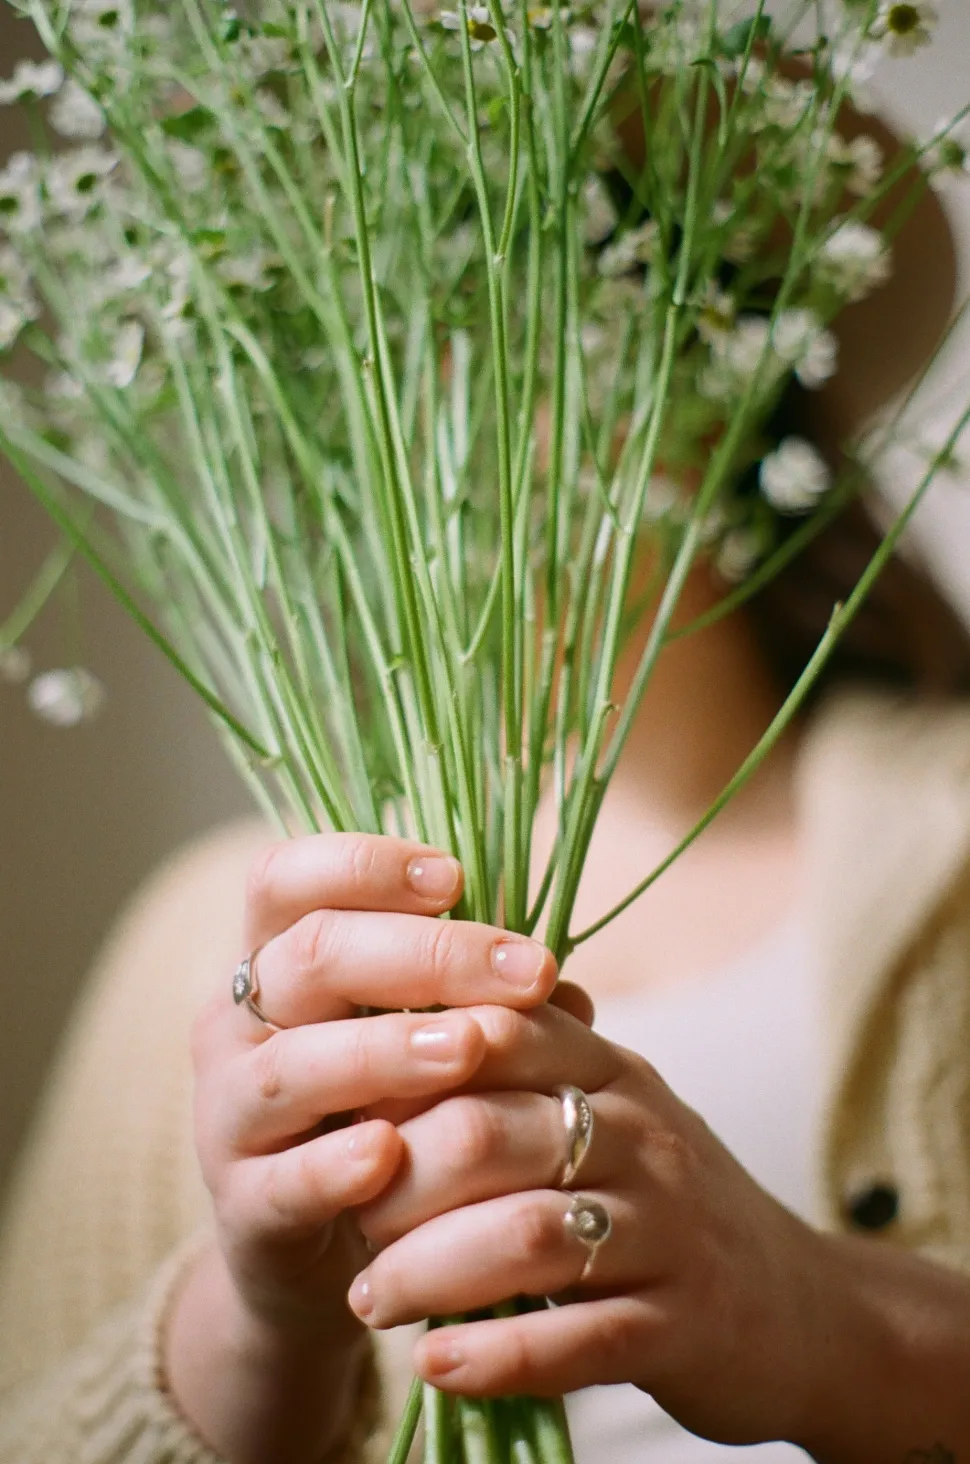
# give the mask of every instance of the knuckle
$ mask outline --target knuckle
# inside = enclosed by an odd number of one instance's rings
[[[342,862],[351,883],[357,887],[364,887],[373,884],[379,871],[379,861],[378,848],[373,837],[361,834],[348,834],[341,837]]]
[[[663,1125],[650,1129],[646,1139],[647,1153],[651,1171],[669,1193],[682,1193],[692,1188],[697,1166],[696,1154],[693,1144],[685,1134]]]
[[[506,1135],[500,1114],[479,1099],[462,1097],[448,1100],[446,1104],[451,1144],[463,1167],[474,1168],[494,1162],[505,1147]]]
[[[550,1213],[532,1199],[526,1199],[518,1203],[512,1210],[506,1223],[507,1251],[524,1269],[561,1248],[565,1233],[561,1218]]]
[[[605,1376],[613,1376],[613,1367],[629,1361],[630,1355],[639,1355],[644,1346],[644,1326],[641,1318],[632,1307],[624,1307],[614,1311],[607,1317],[600,1318],[596,1327],[594,1344],[601,1370]]]
[[[425,940],[424,960],[433,989],[436,993],[448,988],[457,952],[457,937],[454,922],[439,920],[429,920]]]
[[[329,962],[335,935],[335,920],[332,912],[327,910],[317,910],[303,917],[292,926],[289,933],[289,953],[295,973],[298,977],[306,977],[324,968]]]
[[[278,872],[280,862],[291,841],[278,840],[269,844],[253,857],[248,867],[245,884],[245,895],[246,907],[250,910],[257,909],[272,896],[279,883]]]
[[[494,1006],[487,1006],[475,1010],[475,1016],[484,1032],[490,1053],[501,1058],[510,1056],[520,1045],[527,1029],[528,1017],[509,1008]]]
[[[275,1104],[284,1092],[281,1046],[274,1035],[253,1050],[252,1058],[253,1074],[257,1096],[263,1104]]]

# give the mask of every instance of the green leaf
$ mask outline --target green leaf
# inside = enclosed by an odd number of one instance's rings
[[[161,123],[162,130],[167,135],[182,141],[191,143],[214,126],[215,118],[210,110],[201,106],[195,106],[179,114],[164,118]]]
[[[721,38],[721,48],[724,55],[737,58],[745,53],[752,41],[765,40],[770,33],[772,22],[770,16],[762,15],[739,22],[727,30]]]

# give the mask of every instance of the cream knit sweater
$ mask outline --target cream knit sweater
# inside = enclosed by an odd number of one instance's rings
[[[159,1336],[182,1269],[209,1220],[192,1144],[187,1038],[193,1015],[215,982],[226,984],[241,952],[242,900],[248,864],[271,832],[255,820],[210,835],[169,861],[126,909],[101,954],[69,1029],[13,1185],[0,1242],[0,1464],[218,1464],[172,1406],[159,1371]],[[970,1272],[970,708],[912,706],[872,695],[850,695],[828,704],[806,736],[799,771],[801,817],[808,853],[811,913],[820,939],[830,1012],[831,1063],[824,1181],[832,1225],[846,1224],[854,1200],[870,1186],[891,1183],[899,1193],[899,1214],[884,1236]],[[408,1329],[380,1340],[380,1363],[388,1415],[395,1416],[407,1380]],[[352,1452],[380,1459],[388,1438],[380,1428]]]

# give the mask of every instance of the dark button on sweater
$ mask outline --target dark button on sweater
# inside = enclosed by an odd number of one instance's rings
[[[898,1218],[900,1207],[900,1197],[898,1189],[888,1181],[876,1181],[847,1197],[844,1206],[846,1217],[855,1228],[871,1232],[886,1229]]]

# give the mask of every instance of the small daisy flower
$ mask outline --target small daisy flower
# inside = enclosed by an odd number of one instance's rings
[[[70,219],[82,219],[102,200],[106,181],[118,166],[119,159],[116,154],[90,145],[64,153],[52,162],[47,173],[46,184],[49,197],[55,210]]]
[[[760,467],[759,477],[762,494],[768,503],[782,513],[797,514],[809,511],[832,485],[832,475],[828,464],[815,447],[802,438],[791,436],[783,440],[775,451],[764,458]]]
[[[600,177],[592,173],[584,182],[581,193],[584,240],[588,245],[593,246],[603,243],[613,232],[617,224],[617,214],[608,190]]]
[[[878,143],[869,135],[860,135],[849,141],[834,133],[827,144],[827,153],[830,164],[842,175],[845,188],[850,192],[862,198],[873,192],[881,180],[884,167],[884,154]]]
[[[96,716],[104,700],[104,688],[100,681],[84,668],[74,667],[49,671],[35,678],[28,688],[27,699],[31,710],[40,718],[53,726],[71,728]]]
[[[473,49],[479,49],[486,43],[496,39],[497,33],[491,22],[490,14],[487,6],[470,6],[467,11],[467,27]],[[462,20],[459,12],[443,11],[439,15],[439,22],[445,30],[460,31],[462,24]]]
[[[55,61],[51,60],[39,63],[25,60],[17,64],[11,78],[6,81],[0,81],[0,105],[49,97],[58,91],[64,80],[63,68]]]
[[[6,167],[0,170],[0,228],[11,235],[29,233],[40,224],[42,216],[39,183],[39,173],[36,160],[31,154],[20,152],[11,156]]]
[[[102,108],[75,80],[69,79],[51,105],[49,117],[52,126],[62,137],[83,140],[95,140],[105,132],[106,123]]]
[[[11,248],[0,248],[0,350],[7,350],[14,344],[26,324],[40,316],[40,309],[31,291],[29,274],[18,255]]]
[[[836,373],[838,358],[838,342],[834,335],[824,327],[814,311],[807,309],[792,309],[781,313],[775,322],[772,332],[772,344],[779,357],[792,366],[798,380],[808,389],[818,389]]]
[[[761,555],[761,536],[756,530],[746,527],[738,527],[725,534],[717,550],[714,561],[716,569],[723,579],[729,583],[736,584],[743,582],[755,567]]]
[[[934,27],[939,19],[937,5],[930,0],[882,0],[874,22],[871,34],[881,41],[887,53],[893,57],[908,57],[932,41]]]
[[[938,180],[943,176],[966,177],[970,174],[970,150],[962,140],[951,118],[942,118],[935,124],[929,145],[924,150],[920,159],[920,166],[931,179]]]
[[[122,323],[113,344],[114,348],[112,356],[104,369],[104,378],[108,384],[120,390],[126,389],[134,380],[141,362],[145,337],[144,327],[139,321],[129,320]]]
[[[29,677],[31,670],[31,659],[27,650],[19,645],[14,645],[0,648],[0,680],[12,685],[23,684]]]
[[[711,345],[715,345],[729,335],[735,324],[737,309],[736,301],[730,294],[719,289],[717,285],[711,281],[703,298],[696,323],[696,329],[701,339]]]
[[[817,276],[851,302],[862,300],[876,289],[887,282],[891,275],[891,256],[886,241],[880,233],[867,225],[851,220],[840,225],[823,244],[815,262]]]
[[[766,85],[765,90],[763,116],[765,123],[787,131],[797,127],[813,103],[815,92],[813,84],[807,81],[790,82],[787,78],[772,76]]]
[[[628,230],[604,248],[598,257],[597,266],[599,273],[608,278],[620,277],[655,260],[660,236],[659,226],[652,219],[634,228]]]

